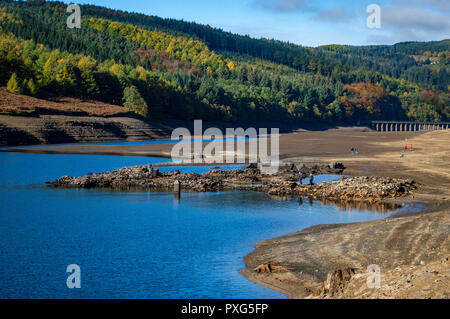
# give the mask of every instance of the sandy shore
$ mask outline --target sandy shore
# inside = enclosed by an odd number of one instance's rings
[[[279,291],[293,298],[449,298],[450,277],[448,259],[450,255],[449,233],[450,229],[450,161],[450,146],[450,130],[430,132],[400,132],[382,133],[363,128],[339,128],[325,131],[298,131],[280,136],[280,157],[285,160],[292,160],[304,162],[343,162],[347,168],[346,175],[364,175],[414,179],[420,187],[411,195],[401,201],[412,203],[424,203],[427,209],[421,213],[384,220],[350,224],[316,226],[296,233],[265,241],[256,245],[255,250],[245,258],[246,267],[241,273],[252,281]],[[95,154],[169,157],[173,144],[133,145],[71,145],[49,146],[13,150],[27,152],[67,154]],[[338,291],[328,291],[323,287],[329,273],[341,269],[351,269],[355,271],[349,280],[341,280]],[[381,287],[377,289],[367,289],[366,280],[368,276],[366,269],[369,264],[378,264],[381,269]],[[270,265],[268,272],[257,272],[253,269],[261,265]],[[350,150],[353,146],[359,148],[359,155],[352,155]],[[413,151],[403,151],[404,144],[413,145]]]

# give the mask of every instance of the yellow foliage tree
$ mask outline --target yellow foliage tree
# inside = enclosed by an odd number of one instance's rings
[[[26,84],[26,88],[27,92],[31,95],[35,95],[37,91],[37,88],[33,80],[34,79],[29,79]]]
[[[19,83],[16,73],[13,73],[10,78],[7,84],[7,90],[12,93],[20,94],[21,93],[21,89]]]

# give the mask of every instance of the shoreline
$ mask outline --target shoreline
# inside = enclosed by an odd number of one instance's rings
[[[449,298],[448,292],[449,272],[448,268],[449,252],[448,234],[440,236],[442,232],[448,232],[450,205],[443,207],[426,207],[422,212],[406,212],[401,216],[391,216],[377,220],[343,224],[324,224],[311,226],[300,231],[255,243],[254,251],[244,257],[246,267],[238,271],[242,276],[253,282],[284,294],[288,299],[361,298]],[[421,249],[431,249],[432,253],[417,251],[418,247],[408,244],[400,248],[396,255],[384,252],[388,243],[395,245],[391,239],[398,228],[408,227],[410,234],[404,234],[395,241],[403,241],[406,237],[419,236],[423,224],[433,227],[426,236],[435,231],[437,236],[421,243]],[[369,274],[365,269],[372,264],[380,265],[382,277],[382,289],[372,289],[365,287]],[[330,279],[335,272],[351,269],[355,272],[348,280],[342,278],[331,284],[339,289],[330,289]],[[423,286],[411,284],[411,279],[419,279],[415,274],[409,279],[404,279],[410,275],[418,272],[423,276],[430,274],[431,278],[425,282],[427,292],[423,291]],[[371,250],[371,254],[365,254],[365,258],[358,256],[361,251],[357,245],[363,242],[367,245],[366,249]],[[344,250],[350,254],[339,255],[334,253],[343,251],[342,246],[352,245],[352,241],[357,243]],[[346,237],[346,233],[357,238],[347,239],[336,244],[336,239]],[[411,247],[421,255],[415,257],[405,249]],[[262,265],[271,267],[269,271],[254,271]],[[436,257],[434,253],[436,241],[441,249]],[[428,288],[438,281],[443,284],[438,287]],[[296,249],[291,246],[298,241],[300,247]],[[325,250],[325,252],[315,255],[313,251]],[[395,273],[407,268],[407,272]],[[373,236],[374,228],[377,236]],[[404,259],[410,259],[406,263]],[[396,245],[402,246],[401,242]]]
[[[418,203],[420,211],[402,211],[386,218],[374,221],[345,224],[316,225],[291,234],[265,240],[256,244],[253,251],[244,258],[246,267],[238,272],[252,282],[268,287],[284,294],[290,298],[449,298],[450,273],[448,265],[450,254],[450,214],[448,164],[441,166],[439,153],[434,153],[439,142],[439,137],[445,139],[450,135],[448,131],[443,133],[417,137],[413,143],[424,143],[424,150],[413,155],[415,160],[407,163],[399,163],[394,154],[386,152],[377,155],[382,159],[376,158],[352,159],[350,163],[342,158],[332,158],[343,162],[348,166],[347,175],[368,174],[378,176],[416,176],[421,184],[414,194],[401,199],[401,203]],[[381,269],[381,287],[377,289],[367,288],[366,282],[369,275],[365,268],[372,264],[378,264]],[[448,154],[450,150],[444,149],[444,153]],[[417,165],[426,161],[427,165]]]
[[[238,272],[251,281],[283,293],[290,298],[447,298],[450,274],[446,271],[449,250],[450,170],[447,159],[450,150],[439,147],[450,137],[450,130],[412,135],[409,140],[416,146],[415,152],[405,153],[396,150],[396,144],[404,143],[404,136],[370,143],[364,156],[351,157],[347,154],[329,154],[319,147],[320,155],[300,153],[292,154],[293,144],[297,138],[285,141],[285,145],[281,144],[281,157],[285,160],[303,160],[307,162],[326,163],[333,161],[343,162],[347,166],[346,175],[356,176],[360,175],[416,178],[421,186],[417,192],[401,200],[405,203],[419,203],[425,205],[420,212],[402,212],[398,215],[374,221],[347,224],[325,225],[316,225],[292,234],[266,240],[255,245],[255,250],[244,258],[247,267]],[[120,152],[103,150],[95,152],[77,147],[71,150],[58,146],[59,150],[46,149],[28,153],[113,155],[130,156],[154,156],[167,154],[167,145],[160,144],[148,147],[145,155],[141,154],[142,147],[128,147]],[[388,277],[390,281],[377,290],[362,289],[367,275],[363,270],[369,260],[380,263],[383,270],[383,278]],[[345,271],[350,268],[358,270],[350,275],[350,280],[339,282],[337,286],[345,288],[337,291],[330,290],[330,279],[336,271]],[[292,268],[291,261],[283,260],[282,256],[303,257],[304,260]],[[255,272],[254,267],[270,264],[271,272]],[[319,257],[311,254],[312,248],[325,251],[325,255]],[[289,240],[302,242],[297,248],[289,246]],[[431,277],[425,280],[420,279],[432,270]],[[350,234],[353,238],[351,242],[343,239]],[[420,287],[428,287],[430,284],[432,289],[422,291]],[[304,251],[299,255],[298,247],[303,247]],[[404,280],[410,274],[416,277]],[[17,152],[17,148],[6,151]],[[415,258],[410,252],[418,254]],[[410,286],[410,282],[416,283]]]
[[[87,152],[72,150],[74,151],[65,151],[45,150],[23,149],[0,149],[0,153],[13,153],[36,154],[61,155],[99,155],[122,156],[146,157],[170,158],[170,154],[162,153],[163,152],[147,153],[141,154],[134,152],[125,152],[103,151],[95,151],[87,153]]]
[[[260,276],[254,274],[253,269],[247,267],[242,269],[238,270],[238,273],[248,280],[254,283],[268,288],[276,291],[284,295],[288,299],[294,299],[298,298],[298,292],[294,289],[290,288],[291,284],[281,283],[282,284],[277,283],[272,280],[268,280],[266,281]],[[410,216],[417,214],[426,213],[432,209],[432,205],[418,202],[414,202],[406,201],[406,204],[413,204],[423,205],[420,211],[414,211],[415,207],[413,206],[406,209],[404,206],[400,207],[398,212],[393,212],[393,214],[389,216],[380,218],[379,220],[389,219]],[[313,229],[317,227],[323,227],[335,225],[347,225],[345,224],[318,224],[303,229],[298,232],[299,233]],[[290,235],[288,234],[277,237],[269,239],[264,240],[255,244],[253,248],[254,248],[268,241],[275,240]],[[386,201],[389,203],[399,204],[404,204],[405,201],[392,200],[394,201]],[[354,222],[350,224],[367,223],[367,220],[362,222]],[[245,258],[253,253],[254,251],[244,257]],[[280,282],[284,279],[278,279]]]

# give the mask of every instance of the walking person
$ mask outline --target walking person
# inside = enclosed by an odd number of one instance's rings
[[[312,173],[311,175],[310,173],[309,184],[311,185],[315,184],[313,182],[314,177]]]

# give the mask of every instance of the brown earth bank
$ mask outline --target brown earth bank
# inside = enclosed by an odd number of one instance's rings
[[[245,257],[246,268],[240,272],[249,279],[253,281],[284,293],[291,298],[449,298],[450,274],[450,267],[448,259],[450,255],[449,233],[450,229],[450,218],[448,204],[444,211],[423,213],[408,216],[361,223],[315,226],[296,233],[265,241],[256,245],[255,251]],[[372,273],[367,271],[369,265],[378,265],[380,270],[380,288],[369,288],[366,281]]]
[[[193,130],[193,121],[166,119],[146,120],[124,107],[101,102],[68,97],[54,97],[48,96],[39,98],[10,93],[4,88],[0,88],[0,146],[9,146],[43,144],[54,144],[86,142],[131,141],[145,141],[153,139],[169,138],[174,128],[183,127]],[[232,124],[226,123],[211,123],[203,122],[204,128],[211,127],[218,127],[224,130]],[[281,131],[289,131],[298,127],[287,124],[276,124]],[[239,123],[232,126],[250,127],[248,126],[267,127],[263,123],[256,124]],[[117,154],[114,152],[105,152],[101,154]],[[76,151],[72,153],[80,153]]]
[[[0,145],[14,146],[19,145],[44,144],[130,140],[146,140],[170,136],[175,122],[157,122],[146,121],[136,115],[128,109],[120,106],[108,104],[96,101],[84,101],[74,98],[52,98],[42,99],[8,92],[5,88],[0,88]]]

